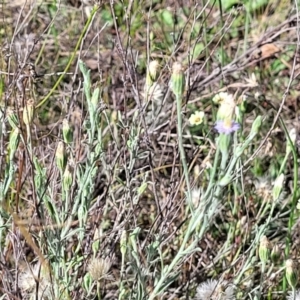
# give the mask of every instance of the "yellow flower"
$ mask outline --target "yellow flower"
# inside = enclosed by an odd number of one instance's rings
[[[226,93],[228,92],[221,92],[217,94],[213,97],[212,101],[217,104],[220,104],[224,102],[229,102],[230,104],[233,100],[234,102],[233,95],[231,94]]]
[[[201,125],[199,124],[203,123],[204,117],[205,115],[203,111],[196,111],[195,113],[190,116],[189,121],[191,126],[197,125]]]

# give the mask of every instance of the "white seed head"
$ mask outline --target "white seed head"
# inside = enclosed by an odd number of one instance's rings
[[[196,296],[193,300],[231,300],[235,299],[234,294],[234,289],[233,285],[229,285],[228,286],[226,282],[220,282],[216,280],[209,280],[207,281],[202,283],[197,287],[197,291]]]
[[[31,268],[28,268],[20,274],[18,280],[18,284],[22,292],[24,298],[28,296],[34,298],[35,300],[37,282],[38,280],[38,299],[45,300],[52,299],[51,288],[52,284],[50,278],[49,273],[46,268],[42,267],[38,264]]]
[[[96,281],[105,280],[110,280],[113,278],[112,277],[109,273],[110,267],[111,269],[112,261],[108,258],[104,258],[106,259],[100,258],[92,258],[90,261],[87,269],[92,278]]]

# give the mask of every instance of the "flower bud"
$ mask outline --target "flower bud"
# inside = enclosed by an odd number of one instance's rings
[[[65,190],[65,191],[69,191],[72,184],[73,179],[72,177],[72,173],[71,173],[69,164],[67,164],[63,175],[63,186]]]
[[[145,95],[149,95],[153,94],[154,91],[152,87],[153,87],[153,85],[157,80],[159,78],[160,72],[160,66],[158,62],[158,61],[155,60],[150,62],[148,68],[146,77],[145,90]]]
[[[262,116],[257,116],[257,117],[254,121],[252,125],[252,126],[251,130],[250,135],[256,135],[258,132],[262,124]]]
[[[246,113],[247,109],[247,104],[248,104],[246,100],[248,98],[244,95],[240,97],[240,101],[241,99],[239,107],[240,111],[242,114]]]
[[[100,228],[96,228],[96,230],[95,230],[93,239],[92,248],[94,255],[96,255],[99,251],[101,236],[101,232]]]
[[[59,141],[56,151],[56,163],[58,168],[62,173],[64,169],[66,164],[66,157],[64,143],[61,141]]]
[[[234,118],[236,108],[236,104],[232,95],[230,94],[224,93],[228,96],[225,97],[225,95],[223,99],[220,103],[220,106],[217,113],[217,121],[222,121],[231,122]]]
[[[259,251],[259,256],[262,263],[266,264],[269,258],[270,252],[270,246],[269,241],[266,236],[262,236],[260,240]]]
[[[160,66],[158,62],[159,61],[153,60],[155,61],[151,61],[149,64],[147,75],[146,82],[147,85],[150,86],[155,82],[156,82],[159,77],[160,71]]]
[[[280,249],[278,245],[275,245],[272,250],[271,253],[271,259],[274,264],[278,262],[280,258],[280,253],[281,255]]]
[[[272,191],[273,201],[279,200],[278,199],[281,193],[283,186],[284,179],[284,175],[283,173],[279,175],[276,179],[274,183],[274,186]]]
[[[292,288],[295,288],[297,284],[298,279],[297,272],[297,268],[295,264],[292,259],[288,259],[286,262],[286,277],[289,284]]]
[[[183,95],[185,87],[185,79],[183,69],[181,64],[177,62],[176,61],[173,65],[172,71],[171,82],[171,88],[176,97],[180,97]]]
[[[228,92],[221,92],[217,94],[213,97],[212,101],[216,104],[222,104],[224,102],[230,102],[234,101],[232,94],[226,93]]]
[[[62,131],[63,133],[63,138],[65,143],[68,144],[72,142],[72,132],[71,128],[67,119],[65,118],[63,121]]]

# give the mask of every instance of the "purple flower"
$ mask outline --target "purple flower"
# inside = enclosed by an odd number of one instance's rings
[[[218,132],[220,134],[229,134],[236,131],[240,128],[240,124],[234,121],[229,121],[231,122],[225,121],[220,120],[218,121],[217,121],[214,127]]]

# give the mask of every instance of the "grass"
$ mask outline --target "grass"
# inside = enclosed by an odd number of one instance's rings
[[[299,23],[298,2],[246,1],[242,6],[230,1],[191,1],[182,8],[177,1],[86,2],[76,1],[16,1],[2,1],[0,37],[2,48],[0,55],[0,264],[0,299],[223,299],[298,299],[299,188],[298,169],[298,67]]]

